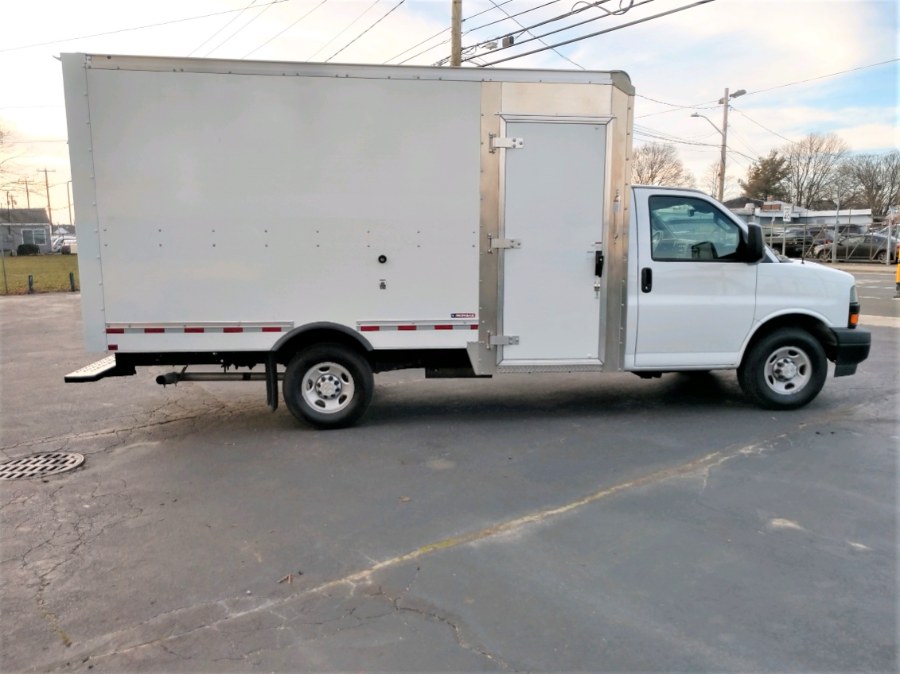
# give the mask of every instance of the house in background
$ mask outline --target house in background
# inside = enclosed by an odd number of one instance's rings
[[[11,209],[0,209],[0,254],[7,255],[16,255],[19,246],[23,244],[32,244],[37,245],[41,254],[51,253],[51,225],[45,210],[32,208],[20,209],[13,208]]]

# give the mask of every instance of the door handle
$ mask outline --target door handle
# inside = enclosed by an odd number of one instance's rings
[[[641,289],[643,293],[647,293],[651,292],[652,288],[652,269],[648,267],[642,269],[641,274]]]
[[[597,277],[602,277],[603,272],[604,260],[604,255],[602,251],[595,251],[595,264],[594,275]]]

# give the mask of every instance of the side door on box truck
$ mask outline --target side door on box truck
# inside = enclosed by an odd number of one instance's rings
[[[506,153],[503,174],[503,235],[516,242],[516,248],[505,251],[501,279],[501,328],[505,335],[515,335],[515,341],[500,350],[499,365],[509,367],[549,367],[568,364],[599,367],[602,362],[600,320],[602,304],[596,255],[602,244],[607,158],[607,124],[589,119],[575,122],[555,120],[507,122],[506,135],[524,138],[524,148]]]
[[[738,364],[742,346],[754,322],[758,264],[743,261],[747,232],[721,205],[698,192],[635,187],[635,220],[638,261],[637,319],[634,362],[636,368],[662,369],[732,367]]]

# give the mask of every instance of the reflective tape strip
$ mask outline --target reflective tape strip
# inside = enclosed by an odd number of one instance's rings
[[[138,334],[191,334],[222,333],[229,334],[252,333],[281,333],[288,332],[292,326],[261,325],[256,326],[238,325],[207,326],[191,325],[164,325],[142,326],[127,325],[129,326],[106,326],[106,334],[111,335],[116,334],[120,335],[125,334],[131,335]]]
[[[394,331],[438,331],[461,330],[478,330],[478,324],[469,322],[463,323],[449,323],[421,322],[407,323],[394,322],[390,323],[358,323],[358,331],[363,332]]]

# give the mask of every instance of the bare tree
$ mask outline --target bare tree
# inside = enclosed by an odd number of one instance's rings
[[[787,160],[788,173],[786,179],[788,189],[794,204],[803,207],[808,207],[831,198],[829,182],[842,159],[849,149],[846,143],[835,134],[820,134],[812,133],[804,138],[781,148],[780,152]]]
[[[862,155],[849,158],[841,165],[839,173],[852,185],[855,198],[862,208],[871,208],[873,217],[879,218],[886,215],[890,207],[900,203],[900,152],[894,151],[883,155]]]
[[[714,197],[717,195],[718,189],[718,181],[719,171],[721,167],[720,163],[717,161],[708,166],[703,175],[703,178],[701,182],[701,189],[706,193]]]
[[[638,147],[634,152],[632,167],[632,182],[639,184],[684,187],[692,186],[694,182],[693,176],[685,168],[678,156],[676,148],[672,145],[662,143],[652,142]]]

